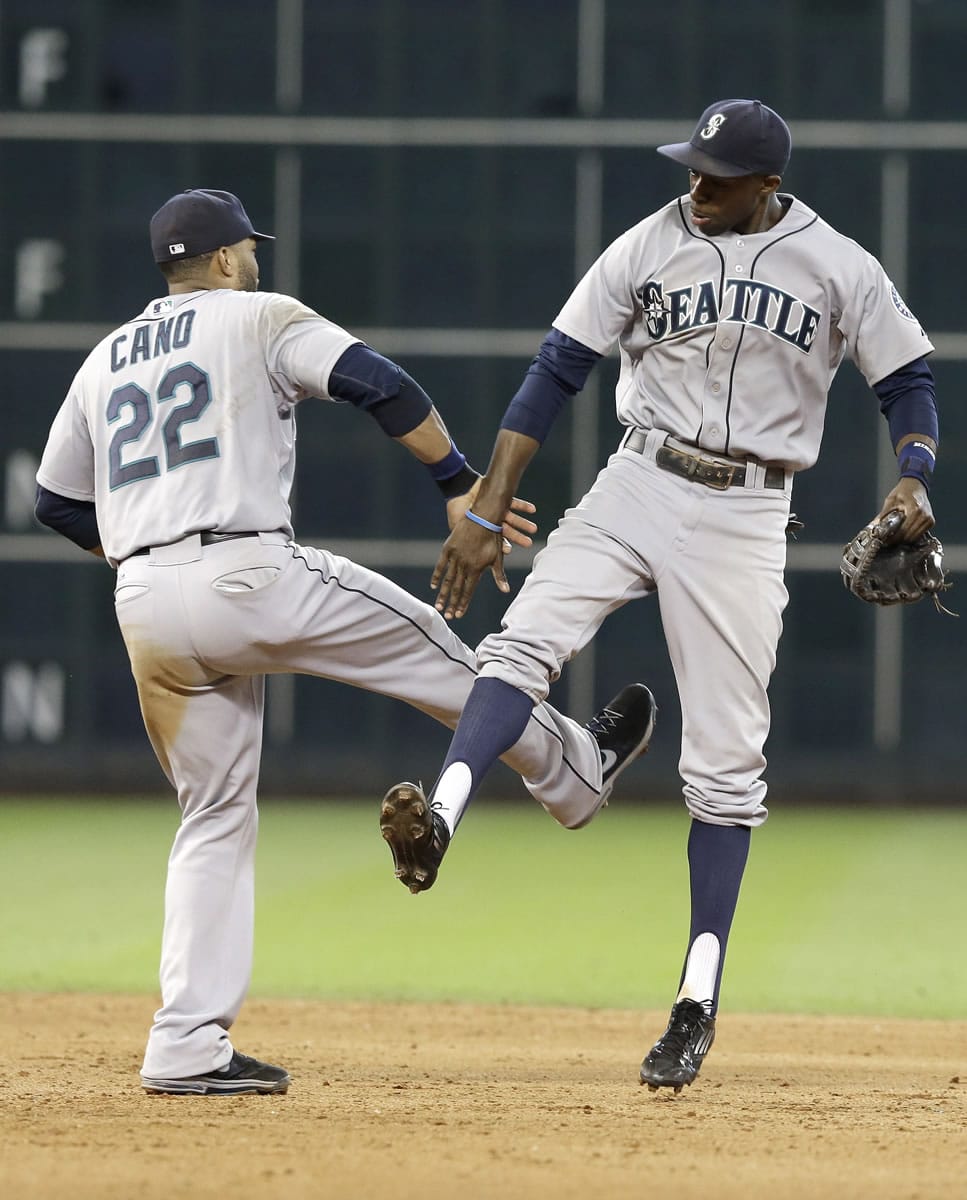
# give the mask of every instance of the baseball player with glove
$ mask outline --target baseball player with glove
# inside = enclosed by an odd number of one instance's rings
[[[431,827],[452,831],[495,756],[516,737],[567,661],[588,643],[607,615],[630,600],[656,595],[683,711],[680,770],[688,812],[691,924],[682,973],[667,1028],[641,1063],[640,1083],[679,1090],[693,1082],[713,1041],[724,957],[753,830],[767,819],[763,748],[771,721],[767,694],[788,595],[783,580],[793,478],[817,460],[830,384],[844,356],[850,356],[878,397],[898,458],[898,481],[882,502],[876,521],[895,511],[886,539],[915,545],[935,523],[928,496],[938,438],[933,379],[925,359],[933,346],[874,256],[829,225],[803,201],[779,190],[792,145],[784,119],[758,100],[726,99],[709,106],[688,141],[658,148],[689,171],[689,190],[619,236],[590,268],[561,309],[504,416],[487,473],[464,518],[452,529],[434,573],[438,609],[451,619],[465,614],[481,572],[501,558],[501,518],[561,406],[581,389],[592,367],[617,344],[621,355],[615,405],[623,436],[589,492],[562,517],[497,631],[478,646],[479,673],[429,801],[431,806],[409,834],[392,815],[382,821],[396,861],[429,844]],[[426,804],[412,784],[399,784],[386,795],[383,811]]]
[[[100,342],[83,363],[52,425],[38,473],[37,518],[116,567],[115,604],[151,745],[176,792],[183,817],[169,858],[160,978],[162,1001],[150,1032],[141,1074],[147,1092],[181,1094],[278,1093],[290,1085],[287,1070],[236,1051],[228,1035],[247,991],[252,963],[257,791],[266,674],[292,672],[334,679],[405,701],[453,729],[476,675],[476,658],[436,610],[356,562],[294,542],[288,499],[293,477],[296,409],[308,397],[348,402],[371,414],[383,429],[426,465],[445,498],[449,525],[460,523],[480,484],[423,389],[402,369],[289,295],[258,292],[257,245],[270,236],[256,232],[237,196],[198,188],[171,197],[150,220],[151,248],[169,289]],[[507,747],[506,760],[549,813],[567,828],[584,825],[606,801],[614,778],[643,739],[635,717],[583,726],[540,704]],[[500,520],[501,551],[530,543],[532,505],[512,498]],[[497,585],[507,588],[501,565],[495,560]]]

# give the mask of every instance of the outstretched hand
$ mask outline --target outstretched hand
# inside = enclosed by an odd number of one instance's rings
[[[465,518],[467,509],[471,508],[480,482],[470,492],[447,502],[447,514],[451,533],[443,547],[431,579],[431,587],[439,591],[435,606],[447,619],[462,617],[467,610],[481,575],[488,566],[499,590],[506,593],[510,591],[503,564],[504,558],[515,545],[528,549],[533,543],[531,535],[537,531],[537,525],[525,515],[537,512],[533,502],[514,497],[504,515],[500,533],[492,532]]]

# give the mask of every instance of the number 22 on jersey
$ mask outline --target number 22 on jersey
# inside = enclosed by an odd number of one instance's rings
[[[208,375],[193,363],[186,363],[167,370],[158,387],[156,399],[160,418],[161,408],[175,399],[180,390],[189,392],[187,398],[168,413],[162,427],[166,472],[193,462],[219,457],[217,438],[207,438],[187,443],[182,441],[181,430],[183,425],[197,420],[211,403],[212,398]],[[112,425],[126,415],[128,419],[118,427],[111,440],[109,451],[109,485],[111,492],[130,483],[159,476],[162,470],[157,456],[125,459],[125,447],[133,446],[146,435],[152,423],[152,397],[145,389],[133,382],[114,389],[108,402],[106,414],[108,424]]]

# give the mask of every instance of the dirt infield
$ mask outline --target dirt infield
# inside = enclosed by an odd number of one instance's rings
[[[724,1015],[700,1081],[676,1098],[637,1087],[637,1061],[664,1024],[665,1013],[491,1007],[249,1002],[234,1033],[238,1047],[289,1067],[294,1083],[285,1097],[183,1098],[146,1096],[136,1076],[152,1002],[148,997],[0,994],[0,1195],[15,1200],[175,1200],[191,1197],[511,1200],[674,1195],[675,1200],[759,1199],[926,1200],[967,1196],[967,1023]]]

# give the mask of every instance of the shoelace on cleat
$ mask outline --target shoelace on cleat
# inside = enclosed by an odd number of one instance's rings
[[[430,817],[430,833],[429,844],[431,848],[437,851],[445,851],[449,844],[450,832],[442,813],[443,805],[440,801],[427,798],[427,804]],[[440,823],[435,819],[438,815]],[[446,845],[443,844],[445,838]],[[441,832],[440,825],[443,827]]]
[[[663,1053],[670,1051],[680,1056],[688,1046],[698,1027],[699,1022],[703,1014],[692,1011],[680,1013],[673,1019],[665,1033],[659,1040],[655,1048],[658,1052]]]
[[[597,733],[606,733],[612,731],[623,714],[606,708],[602,712],[598,714],[589,721],[586,727],[592,734]]]

